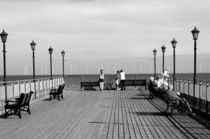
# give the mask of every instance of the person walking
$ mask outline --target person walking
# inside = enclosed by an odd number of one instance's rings
[[[102,68],[100,71],[99,78],[99,82],[101,92],[103,89],[104,91],[104,70]]]

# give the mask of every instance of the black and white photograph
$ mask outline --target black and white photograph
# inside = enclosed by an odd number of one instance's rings
[[[0,0],[0,133],[0,139],[210,139],[210,48],[209,44],[210,36],[210,0],[116,0]]]

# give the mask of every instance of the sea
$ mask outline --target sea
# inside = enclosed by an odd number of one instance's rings
[[[81,74],[79,75],[65,75],[65,81],[68,85],[68,83],[75,84],[80,84],[81,81],[98,81],[99,75],[97,74]],[[8,75],[7,77],[7,81],[11,81],[24,80],[32,79],[32,75]],[[126,74],[126,79],[147,79],[151,76],[155,75],[153,74]],[[189,80],[193,80],[193,73],[179,73],[177,74],[176,75],[176,79],[182,79]],[[210,73],[198,73],[197,76],[197,80],[202,81],[210,81]],[[111,82],[115,80],[116,76],[115,74],[105,74],[105,82]],[[38,75],[37,74],[36,79],[44,78],[48,78],[51,76],[47,75]],[[0,82],[3,81],[3,76],[0,76]],[[55,75],[52,77],[60,77],[63,75]],[[171,73],[170,75],[171,79],[173,76]]]

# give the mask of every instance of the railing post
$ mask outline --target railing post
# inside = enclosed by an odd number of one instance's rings
[[[12,87],[12,93],[13,99],[15,97],[14,90],[14,83],[11,83]]]
[[[43,79],[45,80],[45,93],[43,94],[46,94],[47,90],[47,79]]]
[[[19,95],[21,93],[20,90],[21,90],[20,81],[18,81],[19,91]]]
[[[199,110],[201,110],[201,91],[202,87],[201,89],[202,81],[200,81],[199,84]]]
[[[29,89],[31,92],[31,81],[29,79]]]
[[[40,81],[42,82],[42,96],[44,96],[44,80]]]
[[[40,98],[40,78],[38,81],[38,98]]]
[[[206,89],[206,113],[210,112],[209,111],[208,106],[208,93],[207,95],[208,92],[209,82],[207,82]]]
[[[24,90],[26,94],[26,81],[24,81]]]
[[[184,95],[186,98],[186,92],[187,94],[186,89],[186,80],[184,80]]]
[[[190,92],[189,94],[190,89],[189,91],[190,85],[190,81],[188,79],[187,83],[188,83],[187,87],[188,85],[188,90],[187,94],[188,92],[188,97],[187,98],[189,103],[190,97]]]
[[[55,78],[56,89],[58,86],[57,78]]]

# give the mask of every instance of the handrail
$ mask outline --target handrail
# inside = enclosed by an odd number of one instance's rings
[[[210,101],[210,85],[209,87],[210,81],[208,80],[197,80],[195,84],[195,93],[193,93],[193,88],[194,84],[192,80],[186,79],[176,79],[174,82],[174,90],[180,92],[182,96],[186,98],[189,102],[192,107],[198,110],[203,112],[208,113],[210,112],[210,105],[209,107]],[[173,84],[173,79],[169,79],[169,83],[172,84]]]
[[[34,92],[31,99],[34,100],[39,99],[47,95],[49,95],[49,90],[53,88],[57,88],[60,85],[64,83],[64,81],[63,77],[55,77],[53,78],[38,78],[34,80],[32,79],[22,80],[10,81],[6,82],[6,84],[5,86],[5,82],[0,82],[0,115],[2,111],[3,111],[4,107],[3,109],[5,98],[5,94],[6,94],[7,94],[7,99],[13,99],[20,95],[20,93],[29,93],[27,92],[32,91]],[[6,90],[8,91],[5,93],[5,89]],[[6,89],[4,88],[6,87]]]
[[[10,81],[6,81],[7,84],[13,83],[24,82],[34,81],[43,80],[49,79],[51,78],[39,78],[35,79],[31,79],[19,80]],[[3,86],[5,82],[4,81],[0,81],[0,87],[2,84]],[[51,79],[61,78],[63,77],[61,76],[59,77],[54,77]]]

